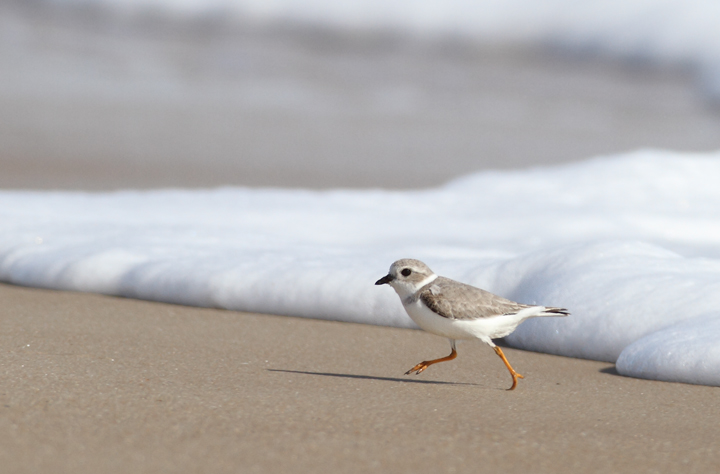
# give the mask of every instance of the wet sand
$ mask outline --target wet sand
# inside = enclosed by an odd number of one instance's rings
[[[457,360],[432,367],[419,376],[403,376],[404,371],[421,360],[447,353],[447,340],[418,331],[177,306],[95,295],[20,288],[0,284],[3,377],[0,453],[5,472],[101,473],[108,472],[478,472],[715,472],[720,466],[716,426],[720,415],[717,388],[639,380],[618,376],[609,364],[506,349],[509,360],[526,377],[512,393],[505,390],[511,381],[502,363],[486,345],[461,343]]]
[[[0,365],[3,371],[0,459],[4,472],[62,473],[175,472],[594,472],[712,472],[720,469],[718,388],[637,380],[618,376],[609,364],[506,349],[509,360],[526,377],[512,393],[506,369],[489,348],[468,342],[459,347],[460,358],[412,377],[401,375],[418,361],[447,354],[446,340],[418,331],[195,308],[94,295],[0,285]],[[456,41],[435,43],[279,29],[209,33],[175,25],[137,40],[157,69],[150,76],[125,47],[126,27],[77,30],[76,19],[26,13],[13,2],[1,4],[45,34],[20,46],[33,53],[24,58],[2,49],[3,59],[16,67],[0,71],[0,188],[108,190],[129,187],[252,185],[324,187],[350,186],[419,187],[433,185],[474,170],[556,163],[644,146],[698,150],[720,148],[720,117],[701,103],[686,72],[622,66],[601,60],[583,61],[524,50],[464,48]],[[57,79],[78,65],[94,66],[111,49],[121,60],[81,82],[59,87]],[[46,53],[58,59],[52,82],[27,84]],[[243,50],[244,64],[227,64],[222,47]],[[221,58],[203,74],[193,76],[202,57]],[[156,86],[169,82],[171,91],[158,99]],[[257,87],[270,83],[264,96]]]

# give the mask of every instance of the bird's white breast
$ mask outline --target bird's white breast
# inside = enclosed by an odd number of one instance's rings
[[[442,317],[435,313],[423,304],[421,300],[404,305],[406,311],[410,317],[420,328],[431,333],[453,339],[473,339],[475,336],[467,331],[467,329],[457,325],[458,321]]]
[[[423,304],[421,300],[410,303],[404,305],[406,311],[413,321],[422,329],[434,334],[452,339],[479,339],[493,347],[492,339],[504,337],[510,334],[523,321],[529,317],[536,316],[544,307],[531,307],[514,314],[500,315],[475,319],[451,319],[440,316]]]

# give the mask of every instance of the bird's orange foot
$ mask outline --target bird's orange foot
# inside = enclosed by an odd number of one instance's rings
[[[405,375],[408,375],[414,372],[417,375],[424,371],[430,364],[427,363],[427,361],[423,361],[412,368],[405,373]]]
[[[524,379],[524,376],[515,372],[512,372],[511,374],[513,378],[513,382],[512,386],[508,389],[506,390],[510,391],[514,390],[516,387],[518,378],[523,379]]]

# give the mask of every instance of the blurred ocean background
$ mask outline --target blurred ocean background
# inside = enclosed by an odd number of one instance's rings
[[[102,189],[239,185],[325,188],[330,187],[416,188],[434,185],[483,168],[514,168],[563,162],[646,147],[696,151],[720,148],[720,115],[717,110],[720,45],[717,4],[707,1],[618,2],[526,1],[400,1],[120,0],[0,0],[0,188]]]

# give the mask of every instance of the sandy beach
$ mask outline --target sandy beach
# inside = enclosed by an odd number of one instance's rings
[[[506,368],[488,347],[471,343],[460,344],[458,360],[432,367],[420,376],[401,375],[417,362],[447,354],[447,340],[420,331],[208,309],[0,284],[0,365],[3,371],[0,462],[7,473],[410,472],[713,472],[720,468],[717,421],[720,416],[717,388],[631,379],[617,375],[612,364],[506,349],[510,362],[526,377],[512,393]],[[163,35],[139,36],[148,50],[178,69],[235,40],[254,58],[295,58],[281,62],[258,59],[248,76],[254,85],[276,74],[343,100],[322,102],[323,111],[247,105],[230,69],[210,69],[194,99],[181,94],[163,100],[127,101],[103,93],[54,95],[20,88],[34,61],[1,52],[15,67],[12,74],[5,68],[0,95],[0,139],[0,188],[110,190],[122,188],[189,187],[231,185],[266,186],[414,188],[435,185],[472,171],[556,163],[642,147],[706,150],[720,148],[720,117],[696,96],[686,71],[615,64],[603,59],[582,60],[524,50],[457,48],[447,55],[444,42],[429,44],[412,40],[352,38],[284,29],[202,34],[205,45],[189,54],[181,42],[195,43],[197,33],[169,26]],[[95,48],[115,48],[114,40],[100,29],[73,30],[74,20],[29,14],[10,1],[2,7],[32,26],[66,40],[68,64],[87,59],[71,45],[93,36]],[[382,100],[388,83],[400,98],[394,105]],[[209,97],[226,93],[237,98],[229,104]]]
[[[514,392],[505,391],[510,382],[506,369],[490,349],[472,342],[460,345],[458,360],[431,368],[419,376],[403,376],[406,370],[420,360],[447,353],[447,341],[419,331],[177,306],[94,295],[21,288],[0,285],[4,383],[2,403],[0,454],[6,472],[319,472],[477,472],[486,469],[514,472],[714,472],[720,465],[716,440],[718,412],[717,388],[639,380],[617,376],[611,364],[505,349],[509,359],[526,378]]]

